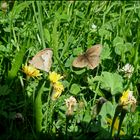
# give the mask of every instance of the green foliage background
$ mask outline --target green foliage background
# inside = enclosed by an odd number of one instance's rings
[[[105,121],[106,115],[113,119],[115,110],[123,91],[129,89],[134,91],[134,95],[137,100],[137,106],[135,112],[128,112],[123,121],[121,128],[125,134],[124,136],[118,136],[122,139],[140,139],[140,109],[139,105],[140,75],[139,76],[140,68],[140,25],[140,1],[133,2],[121,1],[34,1],[7,1],[7,6],[5,11],[1,6],[0,15],[0,89],[0,120],[0,131],[1,139],[7,139],[22,140],[47,138],[52,139],[60,138],[63,139],[97,139],[110,138],[110,131],[111,127]],[[45,48],[53,48],[53,62],[51,70],[59,73],[64,76],[63,82],[65,89],[57,101],[53,102],[49,99],[51,89],[47,74],[44,72],[40,78],[26,80],[21,67],[30,60],[36,53]],[[81,69],[76,69],[72,67],[72,62],[76,56],[80,54],[90,47],[96,44],[102,44],[103,47],[101,55],[101,61],[99,67],[93,70],[89,70],[85,68]],[[65,99],[73,95],[77,100],[78,104],[73,116],[67,118],[66,113]],[[127,62],[134,66],[134,70],[132,78],[128,79],[117,70],[123,67]],[[108,101],[102,105],[98,114],[96,114],[95,108],[100,97],[103,97]],[[19,112],[24,117],[18,120],[13,117]],[[92,27],[96,24],[96,28]],[[114,137],[119,137],[115,135]]]

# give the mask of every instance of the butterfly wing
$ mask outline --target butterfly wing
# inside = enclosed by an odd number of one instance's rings
[[[96,56],[88,58],[88,62],[87,66],[89,69],[93,69],[97,67],[99,65],[100,59],[98,56]]]
[[[101,52],[102,48],[102,45],[100,44],[98,44],[91,47],[92,48],[87,49],[86,54],[86,55],[91,57],[92,56],[99,56]]]
[[[82,55],[80,55],[74,60],[72,65],[75,67],[82,68],[87,66],[89,69],[93,69],[98,66],[98,65],[100,61],[100,54],[102,49],[102,45],[98,44],[91,47],[92,48],[87,49],[86,53]]]
[[[46,49],[40,51],[32,58],[33,59],[28,62],[35,67],[35,68],[46,71],[46,72],[50,72],[49,71],[51,67],[52,61],[52,57],[53,53],[51,49],[50,48],[46,48]]]
[[[73,66],[78,68],[82,68],[87,66],[88,62],[84,54],[83,55],[79,55],[79,56],[75,58],[72,64]]]
[[[53,53],[52,50],[48,50],[46,53],[41,56],[44,61],[44,71],[49,72],[52,64],[52,57]],[[42,70],[43,70],[43,69],[42,68]]]
[[[100,55],[102,48],[103,47],[99,44],[95,45],[88,49],[87,50],[85,54],[88,61],[87,67],[90,69],[94,69],[95,68],[99,65],[100,59]]]

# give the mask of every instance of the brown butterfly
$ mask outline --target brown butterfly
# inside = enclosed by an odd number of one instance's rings
[[[35,68],[46,71],[47,72],[49,72],[51,67],[52,61],[52,56],[53,54],[52,49],[48,48],[44,49],[38,52],[33,58],[31,58],[33,59],[28,62],[35,67]]]
[[[98,66],[100,60],[100,56],[99,58],[102,49],[102,45],[98,44],[96,45],[95,45],[88,49],[87,50],[84,54],[80,55],[74,59],[73,63],[72,64],[73,66],[79,68],[88,67],[89,69],[93,69]]]

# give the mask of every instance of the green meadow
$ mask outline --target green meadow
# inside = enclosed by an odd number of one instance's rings
[[[140,108],[139,104],[140,98],[140,10],[140,1],[78,1],[74,0],[64,1],[12,1],[1,1],[0,4],[0,121],[0,140],[38,140],[43,139],[53,140],[57,139],[68,140],[89,140],[112,139],[116,140],[123,139],[140,139]],[[78,66],[75,67],[74,60]]]

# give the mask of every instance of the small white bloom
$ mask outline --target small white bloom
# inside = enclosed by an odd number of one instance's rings
[[[124,67],[123,65],[123,68],[119,71],[124,72],[125,76],[126,77],[130,78],[131,77],[133,72],[134,72],[134,68],[131,64],[127,63]]]
[[[6,1],[4,1],[1,3],[1,7],[2,11],[6,12],[6,11],[8,7],[8,5]]]
[[[93,28],[91,29],[96,29],[98,27],[93,23],[91,27]]]
[[[130,64],[128,63],[122,68],[122,72],[123,71],[127,73],[132,73],[134,71],[134,67]]]
[[[133,95],[133,91],[129,91],[128,100],[129,101],[132,103],[136,104],[137,101],[136,100],[134,96]]]
[[[66,99],[65,100],[66,105],[67,109],[66,115],[67,114],[69,116],[73,114],[74,109],[77,103],[76,99],[72,96],[70,98]]]
[[[130,101],[133,97],[133,91],[129,91],[128,94],[128,100]]]

